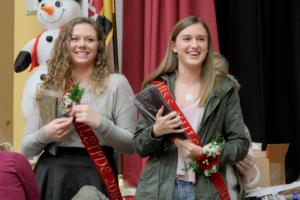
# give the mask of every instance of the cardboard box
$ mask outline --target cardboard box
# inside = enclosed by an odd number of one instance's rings
[[[254,150],[253,153],[255,161],[257,166],[260,171],[261,176],[259,181],[257,185],[257,186],[262,187],[267,187],[271,185],[270,178],[270,177],[269,159],[265,151]]]
[[[257,186],[262,187],[267,187],[271,185],[270,177],[270,173],[269,158],[266,153],[266,151],[264,151],[254,150],[253,153],[254,159],[256,163],[256,165],[260,172],[260,179],[257,185]]]
[[[264,187],[278,185],[286,183],[285,178],[285,158],[288,148],[289,144],[268,144],[266,150],[267,151],[263,151],[255,150],[253,152],[255,161],[259,170],[261,174],[261,178],[257,186]]]
[[[269,153],[269,158],[270,176],[271,186],[277,185],[284,184],[286,183],[285,168],[285,157],[288,150],[289,144],[268,144],[267,147],[266,151]]]

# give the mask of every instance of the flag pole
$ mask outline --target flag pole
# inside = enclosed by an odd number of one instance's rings
[[[113,34],[112,38],[113,42],[113,50],[114,70],[115,72],[119,72],[118,52],[117,32],[116,19],[116,6],[115,0],[112,0],[113,10],[112,15],[113,13]],[[121,176],[123,181],[123,169],[122,158],[122,154],[118,152],[117,153],[117,157],[118,173],[118,177]]]
[[[115,72],[119,72],[119,68],[118,55],[118,49],[117,34],[116,17],[116,13],[115,0],[112,0],[113,8],[113,14],[112,12],[113,16],[113,48],[114,64],[114,68]]]

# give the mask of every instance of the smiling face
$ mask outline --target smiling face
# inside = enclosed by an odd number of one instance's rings
[[[96,57],[99,44],[96,31],[95,30],[91,25],[86,23],[81,23],[83,24],[78,24],[74,26],[70,43],[69,48],[72,66],[76,69],[81,70],[92,69],[94,62],[94,61]]]
[[[180,32],[173,43],[171,44],[172,50],[173,52],[177,54],[178,62],[178,67],[201,67],[204,60],[205,60],[208,50],[208,34],[205,28],[201,24],[197,23],[187,27]]]
[[[74,0],[40,0],[39,2],[39,6],[37,12],[37,17],[39,22],[43,28],[48,29],[55,29],[59,28],[65,24],[69,21],[77,17],[81,17],[81,9],[79,3],[78,3]]]

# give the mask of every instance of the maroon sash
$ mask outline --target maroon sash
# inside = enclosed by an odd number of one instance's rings
[[[99,143],[99,141],[90,126],[87,125],[87,124],[76,122],[74,117],[74,119],[73,123],[77,132],[79,136],[94,164],[103,181],[107,191],[109,195],[109,199],[112,200],[121,200],[123,199],[120,191],[119,186],[111,167]]]
[[[172,96],[169,91],[168,88],[167,84],[163,81],[158,80],[156,81],[152,81],[152,85],[153,85],[158,88],[158,89],[169,106],[172,110],[178,112],[179,116],[181,117],[182,127],[187,130],[185,132],[189,138],[193,143],[202,147],[201,141],[200,140],[198,136],[195,132],[190,124],[173,99]],[[212,173],[210,177],[213,183],[218,191],[220,196],[222,200],[230,200],[229,194],[227,190],[227,188],[221,173],[219,171],[215,173]],[[200,158],[195,159],[198,161],[200,167],[202,160],[204,159]]]

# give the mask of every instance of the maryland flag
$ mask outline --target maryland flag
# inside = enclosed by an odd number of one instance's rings
[[[106,45],[108,45],[112,39],[113,33],[113,15],[114,9],[113,0],[89,0],[89,3],[88,16],[92,18],[97,21],[97,22],[103,26],[105,34],[106,34]]]
[[[114,24],[114,19],[115,19],[114,15],[115,13],[114,0],[88,0],[88,15],[91,19],[92,18],[102,25],[105,35],[106,33],[106,38],[105,42],[106,46],[106,56],[108,65],[112,67],[115,71],[119,71],[118,57],[117,42],[117,38],[116,40],[117,35],[113,35],[117,33],[116,32]]]

